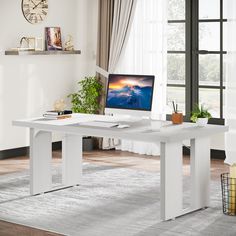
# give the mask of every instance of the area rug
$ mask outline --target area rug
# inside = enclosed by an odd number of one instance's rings
[[[198,211],[178,218],[172,221],[160,222],[160,174],[126,168],[95,165],[93,164],[83,163],[83,176],[82,185],[36,196],[29,196],[29,174],[27,171],[18,173],[5,175],[0,177],[0,219],[41,229],[66,235],[85,236],[125,236],[138,235],[136,236],[172,235],[236,235],[236,218],[224,216],[221,209],[221,195],[219,182],[212,182],[211,189],[211,207],[205,210]],[[61,180],[61,167],[56,165],[53,169],[53,181],[54,185],[58,185]],[[185,204],[187,204],[189,192],[189,177],[185,177],[184,182],[184,188]]]

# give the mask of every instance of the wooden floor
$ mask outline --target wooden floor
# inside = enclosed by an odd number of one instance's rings
[[[98,165],[121,166],[125,168],[130,168],[154,172],[160,172],[160,157],[155,157],[135,154],[127,152],[115,151],[94,151],[92,152],[84,152],[84,161],[94,163]],[[10,223],[2,221],[0,221],[0,236],[40,236],[58,236],[60,235],[44,231]],[[7,174],[21,171],[25,170],[29,168],[29,159],[25,156],[21,157],[13,158],[12,159],[0,160],[0,176]],[[211,160],[211,179],[214,180],[219,179],[221,173],[228,172],[228,166],[224,165],[223,160]],[[190,175],[189,157],[184,155],[183,162],[183,175]],[[61,163],[61,153],[62,152],[58,151],[53,153],[53,164]]]

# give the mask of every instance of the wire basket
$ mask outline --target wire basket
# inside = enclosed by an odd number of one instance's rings
[[[224,173],[222,174],[221,175],[221,181],[222,193],[222,197],[223,213],[227,215],[234,216],[236,215],[236,178],[230,178],[230,177],[229,173]]]

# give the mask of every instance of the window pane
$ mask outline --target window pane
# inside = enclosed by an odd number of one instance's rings
[[[227,19],[228,15],[229,15],[228,12],[228,7],[229,1],[227,0],[223,0],[223,18],[226,19]]]
[[[168,50],[177,51],[185,51],[185,23],[169,23],[168,26],[167,47]]]
[[[185,0],[168,0],[168,20],[185,20]]]
[[[226,84],[226,68],[227,62],[226,59],[227,61],[227,56],[225,55],[223,55],[223,86],[227,85]]]
[[[172,105],[172,101],[175,101],[178,105],[178,110],[184,113],[185,115],[185,88],[183,87],[167,87],[167,108],[168,106],[167,114],[171,114],[173,111]]]
[[[199,104],[203,104],[204,106],[204,107],[208,108],[210,113],[211,113],[212,117],[216,118],[220,118],[220,90],[216,89],[211,89],[199,88]]]
[[[199,0],[199,19],[219,19],[220,17],[220,0]]]
[[[223,117],[222,117],[224,120],[225,116],[225,88],[223,91]]]
[[[220,24],[217,22],[204,23],[200,22],[199,25],[199,48],[200,50],[219,51],[220,49]]]
[[[227,34],[228,36],[227,28],[227,24],[225,21],[223,24],[223,51],[227,51],[228,50],[227,47]]]
[[[220,84],[220,55],[199,55],[199,84],[202,85],[208,85],[219,86]]]
[[[185,84],[185,54],[168,54],[167,59],[167,71],[168,83],[171,84]]]

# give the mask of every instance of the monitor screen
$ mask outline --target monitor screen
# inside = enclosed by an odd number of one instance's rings
[[[152,105],[152,101],[154,82],[154,76],[146,75],[128,75],[110,74],[108,80],[107,92],[106,103],[106,108],[130,109],[135,110],[151,111]]]

